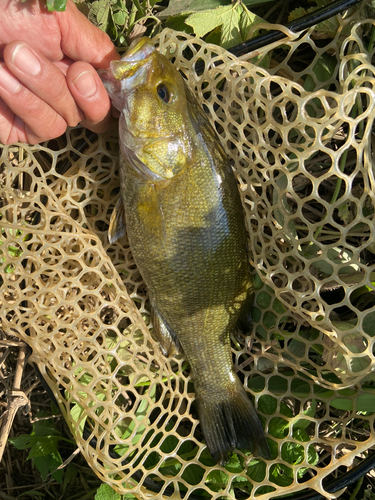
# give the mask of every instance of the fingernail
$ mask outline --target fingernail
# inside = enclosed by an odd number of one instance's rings
[[[14,49],[12,55],[12,63],[19,69],[25,73],[30,75],[35,76],[41,71],[41,66],[39,61],[32,51],[22,44],[18,44]]]
[[[11,93],[16,93],[20,90],[22,86],[18,79],[13,76],[5,66],[6,65],[0,65],[0,86],[4,88],[7,91]]]
[[[79,74],[73,82],[75,86],[81,95],[85,97],[91,97],[97,92],[97,87],[95,79],[90,71],[84,71],[80,74]]]

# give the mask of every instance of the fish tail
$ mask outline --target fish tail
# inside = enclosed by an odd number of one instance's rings
[[[196,392],[196,397],[200,422],[207,446],[214,460],[224,465],[235,448],[239,448],[252,451],[254,456],[260,456],[266,459],[270,459],[270,452],[261,422],[250,400],[238,377],[229,391],[221,391],[219,401],[215,390],[211,391]]]

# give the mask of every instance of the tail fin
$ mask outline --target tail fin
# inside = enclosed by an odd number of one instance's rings
[[[245,390],[236,376],[235,386],[228,391],[220,391],[220,400],[217,399],[218,391],[205,392],[204,396],[201,394],[196,394],[200,421],[207,446],[214,460],[224,465],[228,459],[228,455],[236,448],[242,448],[253,452],[254,456],[260,456],[267,459],[271,457],[267,441],[259,418]]]

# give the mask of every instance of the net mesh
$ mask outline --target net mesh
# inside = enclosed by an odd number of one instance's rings
[[[126,237],[110,246],[107,237],[110,215],[119,192],[118,139],[115,129],[99,136],[81,128],[70,129],[65,136],[42,145],[3,146],[0,161],[1,210],[0,215],[0,315],[3,331],[20,337],[33,348],[33,358],[55,395],[81,451],[97,475],[121,493],[132,493],[139,498],[188,495],[235,499],[259,496],[264,499],[309,488],[329,498],[322,481],[343,466],[349,467],[375,443],[374,432],[374,306],[374,177],[371,133],[375,102],[374,49],[367,50],[363,41],[373,28],[374,20],[361,20],[358,13],[331,21],[329,42],[317,43],[312,29],[298,40],[279,43],[258,53],[257,66],[235,57],[219,47],[167,29],[154,41],[162,52],[174,62],[207,110],[237,173],[249,234],[250,259],[254,269],[254,330],[250,336],[232,339],[234,365],[265,426],[272,455],[270,460],[255,459],[245,450],[235,452],[226,467],[215,464],[207,451],[197,417],[188,363],[181,357],[165,359],[150,331],[147,291],[134,262]],[[318,67],[322,60],[335,66],[324,80]],[[304,68],[294,62],[306,51],[311,57]],[[205,64],[203,73],[196,74],[197,62]],[[272,71],[259,67],[267,58]]]

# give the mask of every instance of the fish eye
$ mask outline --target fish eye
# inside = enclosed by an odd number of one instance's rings
[[[171,102],[171,97],[172,97],[167,87],[164,83],[160,83],[157,87],[157,91],[158,95],[164,102],[169,103]]]

